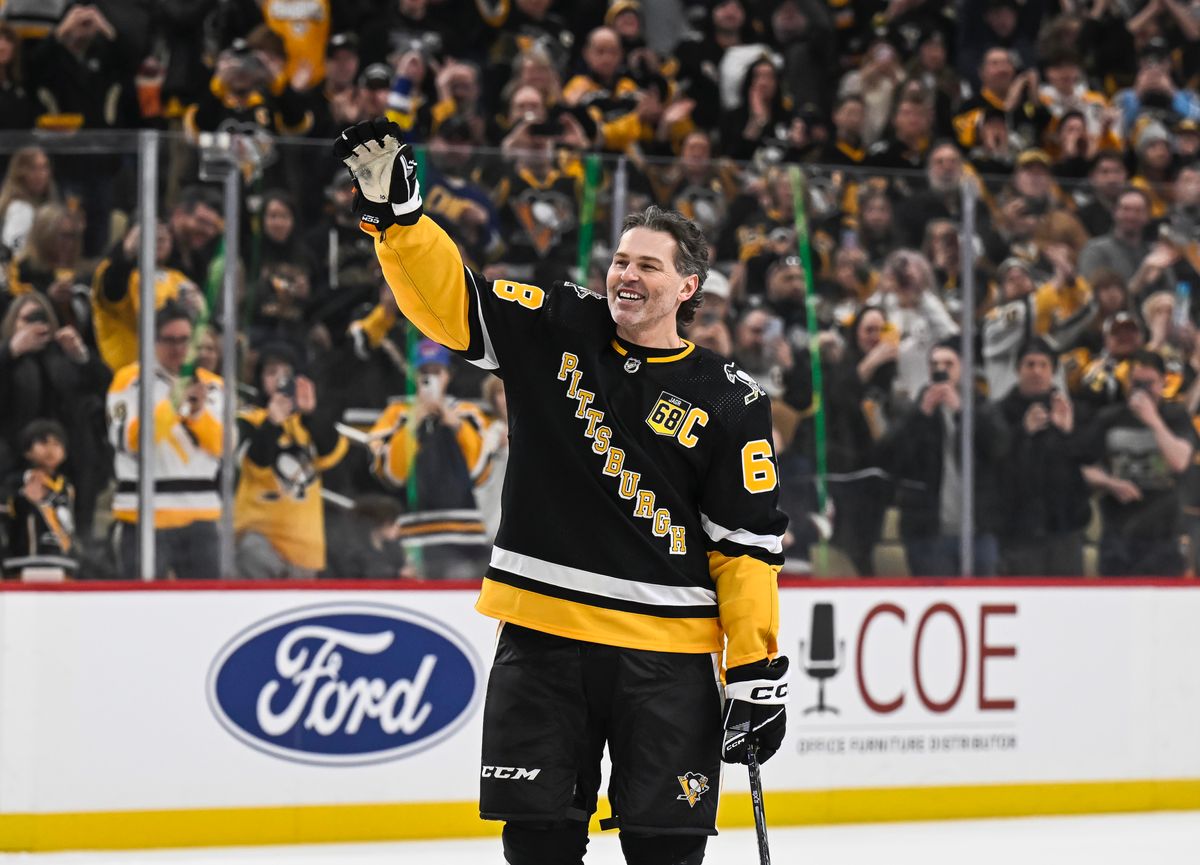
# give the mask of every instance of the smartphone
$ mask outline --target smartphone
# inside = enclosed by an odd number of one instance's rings
[[[1046,214],[1048,210],[1048,204],[1047,199],[1027,196],[1023,198],[1024,214],[1031,216],[1042,216]]]
[[[559,123],[548,121],[546,122],[532,124],[529,128],[529,134],[538,137],[557,137],[561,131]]]
[[[935,383],[935,384],[948,382],[949,374],[947,370],[943,369],[936,369],[931,372],[931,382]]]
[[[417,394],[423,399],[431,401],[437,401],[441,399],[443,395],[442,380],[439,376],[426,374],[418,376],[418,381]]]
[[[1174,309],[1174,318],[1173,323],[1176,328],[1182,328],[1188,324],[1191,318],[1191,310],[1190,283],[1181,281],[1177,284],[1176,291],[1176,301]]]
[[[277,379],[276,388],[276,393],[281,394],[291,399],[295,399],[295,379],[293,375],[287,374]]]

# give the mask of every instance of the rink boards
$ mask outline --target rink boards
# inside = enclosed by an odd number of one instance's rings
[[[474,587],[396,590],[386,585],[211,585],[0,589],[0,851],[465,837],[499,830],[476,817],[481,710],[496,623],[473,612]],[[788,582],[782,590],[780,649],[793,660],[788,734],[783,749],[763,769],[769,820],[777,825],[860,821],[1200,808],[1200,671],[1200,588],[1194,581],[1113,584],[979,581],[945,583],[877,582]],[[721,826],[752,824],[744,771],[726,766]],[[482,771],[518,784],[533,783],[535,767],[484,767]],[[682,778],[696,767],[670,766],[663,770]]]

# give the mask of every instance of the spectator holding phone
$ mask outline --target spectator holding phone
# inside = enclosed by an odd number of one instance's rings
[[[92,312],[97,345],[102,359],[114,371],[138,361],[138,324],[141,301],[141,273],[138,264],[141,224],[132,227],[97,269],[92,282]],[[206,304],[200,290],[181,271],[165,266],[172,253],[174,239],[167,225],[160,221],[155,227],[155,308],[160,309],[169,301],[178,301],[188,310],[194,322]]]
[[[1074,393],[1075,400],[1083,410],[1082,420],[1086,423],[1098,409],[1122,403],[1129,384],[1133,358],[1145,347],[1145,336],[1142,326],[1132,313],[1122,310],[1108,317],[1102,325],[1103,343],[1102,351],[1087,363],[1079,377]]]
[[[972,397],[972,390],[962,381],[958,339],[939,342],[928,354],[928,382],[918,393],[915,405],[901,418],[881,444],[882,464],[891,471],[896,483],[896,499],[900,512],[900,531],[910,574],[917,576],[956,576],[962,573],[960,554],[962,477],[960,428],[963,401]],[[999,559],[996,538],[1000,511],[998,475],[1009,450],[1009,433],[989,404],[976,399],[973,455],[975,462],[974,575],[995,575]]]
[[[71,325],[87,338],[92,328],[87,286],[89,269],[82,257],[82,241],[84,229],[84,213],[51,201],[37,208],[26,241],[24,250],[8,264],[8,292],[13,296],[39,291],[51,300],[58,318],[65,325]],[[5,302],[0,295],[0,307]]]
[[[245,443],[234,507],[238,575],[252,579],[314,579],[326,567],[326,544],[321,475],[339,463],[347,451],[347,441],[338,433],[332,416],[319,408],[316,389],[311,380],[298,373],[299,362],[296,352],[285,342],[265,345],[259,354],[256,379],[265,404],[239,412],[239,439]]]
[[[139,573],[139,515],[141,423],[153,425],[155,556],[156,576],[180,579],[219,579],[217,521],[221,513],[218,479],[223,453],[223,406],[226,395],[222,379],[199,368],[192,379],[180,379],[192,339],[193,325],[189,311],[176,302],[167,302],[155,315],[155,364],[146,372],[136,362],[117,370],[107,396],[110,441],[115,450],[116,495],[113,500],[117,557],[123,576],[134,579]],[[153,414],[149,419],[141,416],[140,388],[152,387]]]
[[[1016,382],[998,403],[999,414],[1012,440],[1005,471],[1000,474],[999,536],[1001,573],[1011,576],[1072,576],[1083,573],[1082,533],[1091,516],[1089,493],[1075,456],[1077,436],[1072,402],[1053,382],[1058,365],[1058,353],[1044,339],[1034,338],[1020,347],[1016,362]]]
[[[0,443],[0,477],[15,467],[24,451],[21,432],[37,419],[55,420],[72,433],[72,450],[66,471],[79,489],[78,513],[81,536],[86,537],[91,529],[96,497],[110,476],[106,449],[103,395],[111,380],[111,373],[93,352],[89,351],[80,334],[72,326],[62,326],[48,298],[36,292],[17,296],[0,324]]]
[[[878,307],[864,307],[845,329],[846,351],[828,373],[827,398],[828,424],[828,464],[830,472],[842,477],[829,483],[834,503],[833,544],[845,551],[860,576],[874,576],[873,550],[882,533],[884,513],[891,499],[891,486],[877,470],[877,445],[887,432],[891,418],[892,381],[896,376],[899,336]]]
[[[1141,350],[1133,356],[1127,400],[1100,412],[1084,435],[1081,450],[1085,462],[1084,477],[1092,488],[1099,492],[1102,523],[1099,569],[1101,576],[1175,576],[1183,573],[1184,561],[1179,542],[1183,524],[1179,480],[1190,465],[1196,442],[1196,433],[1184,406],[1162,402],[1166,368],[1161,355]]]
[[[488,559],[488,539],[483,517],[477,506],[474,490],[488,475],[490,457],[484,446],[485,418],[477,406],[446,396],[451,375],[449,350],[427,338],[418,342],[414,364],[417,376],[417,391],[413,400],[392,402],[370,431],[375,459],[371,471],[390,489],[400,491],[409,508],[401,520],[401,535],[412,565],[423,580],[481,579]]]
[[[935,295],[933,270],[925,257],[914,251],[899,250],[888,256],[882,271],[878,292],[867,301],[868,305],[880,307],[897,330],[900,338],[896,378],[894,383],[895,395],[901,399],[912,400],[926,379],[926,365],[930,350],[937,344],[958,333],[958,328],[942,301]]]
[[[256,40],[255,45],[239,37],[218,54],[211,84],[185,112],[183,120],[186,133],[194,140],[201,131],[212,131],[231,126],[253,131],[253,135],[294,134],[304,134],[313,126],[313,116],[302,97],[287,86],[277,93],[273,85],[278,58],[265,48],[270,38]]]
[[[502,261],[485,270],[485,274],[502,274],[507,278],[547,285],[574,265],[578,241],[578,179],[563,171],[555,157],[560,128],[546,121],[544,104],[539,110],[538,94],[531,88],[521,87],[512,96],[513,107],[526,104],[527,119],[518,121],[500,148],[513,159],[497,182],[493,198],[499,217],[500,229],[507,245]]]

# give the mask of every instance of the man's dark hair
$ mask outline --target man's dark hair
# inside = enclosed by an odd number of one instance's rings
[[[382,494],[365,494],[356,499],[354,513],[358,516],[372,528],[387,525],[393,522],[403,514],[404,509],[394,497]]]
[[[1117,272],[1109,268],[1100,268],[1092,274],[1091,280],[1093,295],[1102,289],[1112,286],[1119,288],[1127,294],[1128,290],[1124,278]]]
[[[899,108],[902,104],[912,104],[922,108],[931,108],[933,105],[933,100],[927,89],[922,85],[919,89],[915,88],[904,88],[899,94],[892,109],[891,114],[893,118],[897,115]]]
[[[703,285],[708,273],[709,254],[707,240],[697,225],[674,210],[667,210],[653,205],[638,213],[631,213],[625,217],[622,227],[622,234],[632,229],[641,227],[649,230],[667,233],[675,240],[676,248],[674,263],[675,269],[683,276],[697,275],[699,279],[697,291],[680,306],[677,315],[677,324],[688,325],[693,321],[696,312],[703,302]]]
[[[181,210],[189,214],[194,213],[197,207],[203,205],[218,213],[222,212],[223,206],[220,198],[215,191],[202,186],[188,186],[182,190],[176,205],[176,209]],[[340,174],[346,175],[344,169]]]
[[[20,434],[20,446],[22,454],[27,453],[33,445],[51,438],[57,439],[65,449],[68,441],[65,427],[57,420],[41,418],[33,420],[23,428]]]
[[[836,112],[849,103],[855,102],[864,107],[866,105],[864,97],[857,93],[852,92],[841,96],[835,101],[833,111]]]
[[[1019,367],[1025,357],[1031,354],[1039,354],[1049,358],[1053,369],[1057,371],[1058,363],[1058,354],[1043,337],[1033,337],[1024,342],[1019,349],[1015,363]]]
[[[928,356],[932,357],[933,352],[940,349],[950,350],[961,359],[961,339],[957,336],[951,336],[941,339],[929,348]]]
[[[928,165],[935,151],[947,147],[951,148],[958,156],[962,157],[962,150],[956,142],[948,138],[939,138],[930,145],[926,157],[926,164]]]
[[[1043,69],[1047,69],[1064,66],[1072,66],[1079,67],[1083,66],[1080,56],[1073,50],[1059,49],[1054,51],[1044,58],[1042,62]]]
[[[1093,171],[1104,162],[1115,162],[1120,164],[1123,168],[1126,167],[1124,158],[1119,151],[1109,151],[1101,150],[1094,158],[1089,167],[1089,173]]]
[[[1131,367],[1142,366],[1151,368],[1157,371],[1159,375],[1165,377],[1166,373],[1166,368],[1164,360],[1162,356],[1156,352],[1146,349],[1135,351],[1130,359],[1131,361]]]
[[[187,308],[177,301],[171,300],[165,303],[157,312],[155,316],[155,335],[160,334],[164,327],[174,321],[183,320],[193,323],[193,317]]]

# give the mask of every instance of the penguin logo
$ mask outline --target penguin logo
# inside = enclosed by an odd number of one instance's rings
[[[683,791],[676,799],[686,801],[692,809],[703,794],[710,789],[707,776],[700,773],[689,772],[676,777]]]

